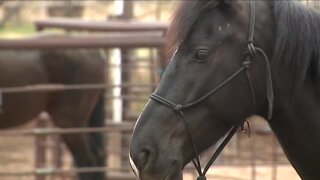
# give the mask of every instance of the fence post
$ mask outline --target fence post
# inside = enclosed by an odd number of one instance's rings
[[[46,158],[46,147],[47,137],[42,135],[35,136],[35,168],[36,170],[45,167],[47,163]],[[43,118],[40,114],[36,122],[36,128],[45,128],[48,126],[48,122],[47,119]],[[45,176],[41,175],[35,174],[35,180],[45,180]]]
[[[53,167],[56,169],[61,169],[63,166],[63,159],[62,142],[60,136],[61,135],[53,135],[53,137],[51,139],[53,145],[52,149]],[[63,176],[64,175],[60,175],[59,179],[64,179]]]

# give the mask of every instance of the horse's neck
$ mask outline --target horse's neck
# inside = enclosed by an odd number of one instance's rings
[[[275,108],[275,112],[274,117],[270,122],[271,127],[275,133],[283,148],[288,158],[299,174],[302,179],[320,179],[319,166],[320,168],[320,108],[319,103],[316,97],[306,90],[307,91],[299,93],[295,98],[293,102],[288,103],[284,103]]]

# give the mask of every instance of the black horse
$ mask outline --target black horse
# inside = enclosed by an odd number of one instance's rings
[[[314,10],[294,1],[276,1],[210,0],[202,1],[184,1],[177,11],[168,35],[168,44],[172,58],[158,88],[138,120],[133,136],[130,153],[130,160],[133,168],[138,177],[143,180],[156,179],[174,180],[181,179],[182,169],[186,164],[229,132],[233,133],[249,116],[256,114],[265,118],[276,135],[282,146],[288,158],[302,179],[313,180],[320,179],[320,174],[318,170],[320,166],[320,53],[320,14]]]

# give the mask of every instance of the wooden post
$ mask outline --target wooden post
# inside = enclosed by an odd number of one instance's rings
[[[109,152],[112,151],[112,153],[109,153],[108,160],[108,164],[109,168],[114,169],[120,169],[122,166],[122,158],[121,154],[123,145],[127,141],[123,140],[121,132],[115,132],[109,135],[108,147],[112,147],[112,149],[109,148]],[[128,67],[130,60],[131,52],[128,48],[120,49],[120,58],[117,60],[120,61],[116,64],[120,66],[120,81],[119,85],[122,84],[127,84],[130,80],[130,72]],[[117,15],[112,18],[118,20],[129,20],[133,18],[133,1],[122,0],[122,1],[119,0],[116,2],[118,6],[122,6],[122,9],[118,9]],[[115,114],[117,117],[114,122],[121,123],[124,119],[128,119],[129,101],[122,98],[127,95],[129,91],[128,87],[122,87],[120,93],[122,100],[117,104],[121,104],[121,107],[113,107],[116,108],[121,108],[120,111],[122,111],[120,115]],[[119,52],[117,49],[116,52]],[[119,109],[116,110],[119,111]]]
[[[123,84],[127,84],[130,82],[130,78],[131,74],[129,66],[130,60],[130,56],[131,58],[132,54],[131,50],[126,48],[122,48],[121,51],[121,83]],[[123,6],[123,13],[117,17],[121,20],[127,21],[131,20],[133,17],[133,1],[129,1],[125,0]],[[122,99],[122,118],[124,119],[128,119],[128,111],[130,107],[130,103],[129,100],[125,99]],[[122,87],[121,90],[121,96],[124,97],[130,92],[129,87]]]
[[[113,170],[117,170],[121,169],[122,165],[121,163],[122,161],[121,155],[122,149],[122,136],[121,132],[113,132],[108,134],[108,156],[107,160],[108,164],[108,168]]]
[[[60,136],[61,135],[53,135],[52,138],[52,142],[54,146],[52,148],[52,154],[53,160],[52,158],[53,162],[51,163],[53,163],[53,167],[57,169],[61,169],[63,166],[63,159],[62,142]],[[63,179],[63,175],[62,175],[58,177],[60,178],[58,179]]]
[[[130,65],[130,59],[133,55],[133,51],[130,50],[132,49],[122,48],[121,51],[121,63],[122,67],[121,78],[121,83],[124,84],[130,84],[131,79],[130,78],[132,73]],[[133,9],[133,1],[131,1],[125,0],[124,3],[122,16],[119,18],[125,21],[129,21],[133,19],[134,14]],[[123,98],[122,101],[122,118],[125,120],[130,120],[129,114],[130,108],[130,100]],[[129,146],[127,139],[121,137],[126,135],[119,132],[120,137],[119,139],[121,143],[119,147],[120,147],[118,152],[123,152],[124,148]],[[121,95],[122,97],[126,97],[130,92],[130,87],[122,87],[121,91]],[[121,159],[120,166],[122,167],[126,165],[127,165],[127,157],[123,157],[120,153]]]
[[[152,48],[149,50],[150,54],[150,64],[149,62],[150,69],[149,67],[150,79],[151,81],[150,82],[152,85],[151,89],[150,87],[151,93],[155,91],[156,88],[153,85],[157,83],[158,83],[157,69],[158,68],[157,65],[157,49],[153,48]]]

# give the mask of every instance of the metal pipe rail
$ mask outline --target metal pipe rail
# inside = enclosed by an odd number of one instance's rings
[[[164,32],[168,29],[169,25],[168,23],[159,22],[147,23],[143,22],[123,21],[90,21],[75,19],[63,19],[55,18],[57,19],[41,20],[34,21],[34,24],[37,30],[38,31],[42,31],[43,29],[50,28],[56,28],[63,29],[68,31],[72,30],[83,31],[108,32],[122,32],[145,31],[160,31]]]
[[[122,34],[116,33],[118,34],[98,35],[90,35],[73,37],[69,36],[59,36],[37,37],[21,39],[0,39],[0,50],[7,49],[12,49],[16,50],[21,49],[25,50],[28,49],[54,49],[77,48],[129,48],[156,47],[156,48],[164,46],[165,41],[164,37],[158,33],[126,33]]]
[[[130,179],[134,180],[135,178],[133,174],[131,173],[115,172],[116,170],[119,171],[119,169],[112,169],[105,167],[86,167],[67,169],[63,169],[50,167],[48,168],[39,168],[31,171],[11,172],[0,172],[0,176],[9,176],[13,177],[22,176],[32,176],[36,175],[40,176],[55,175],[61,175],[70,176],[75,173],[87,173],[100,172],[104,172],[111,171],[109,172],[108,172],[108,176],[113,178],[116,179]],[[128,169],[123,169],[126,170]]]
[[[53,92],[57,91],[76,90],[89,90],[104,89],[108,89],[118,87],[134,87],[145,88],[156,87],[156,84],[126,84],[116,85],[96,84],[74,84],[70,85],[62,84],[37,84],[35,85],[30,85],[15,87],[6,87],[0,88],[0,93],[4,94],[11,93],[35,92],[44,91]]]
[[[70,134],[91,133],[95,133],[102,132],[100,133],[107,132],[130,132],[133,130],[134,124],[130,123],[123,123],[119,124],[106,124],[106,127],[96,128],[37,128],[33,129],[13,130],[6,130],[0,131],[0,136],[47,136],[57,134]]]

